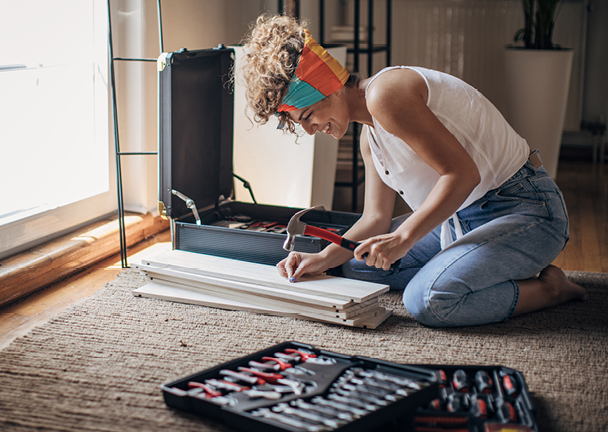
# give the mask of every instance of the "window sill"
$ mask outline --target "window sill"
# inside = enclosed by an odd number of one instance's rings
[[[0,306],[4,306],[56,282],[83,270],[100,261],[120,252],[118,218],[114,216],[105,220],[95,223],[45,244],[0,261]],[[134,245],[147,238],[167,229],[169,225],[168,221],[163,220],[149,213],[145,215],[129,214],[125,215],[125,223],[127,247]]]

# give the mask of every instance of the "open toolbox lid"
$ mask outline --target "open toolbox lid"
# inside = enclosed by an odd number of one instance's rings
[[[158,60],[159,150],[159,214],[175,219],[191,212],[183,196],[192,199],[199,210],[215,204],[222,197],[229,198],[233,192],[233,116],[234,98],[229,81],[234,57],[234,51],[220,46],[216,48],[192,51],[184,49],[171,53],[163,53]],[[171,191],[177,191],[182,194],[181,198]]]

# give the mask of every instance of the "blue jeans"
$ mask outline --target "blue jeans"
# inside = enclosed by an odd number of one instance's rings
[[[564,247],[569,237],[568,217],[563,197],[557,186],[542,167],[537,169],[528,161],[517,173],[503,184],[458,213],[464,235],[442,251],[440,247],[440,226],[417,243],[402,259],[399,268],[387,271],[367,266],[364,261],[352,260],[341,266],[345,277],[390,285],[392,290],[404,290],[403,301],[408,311],[422,324],[434,327],[447,327],[477,325],[508,320],[514,312],[519,296],[519,287],[516,281],[533,277],[550,264]],[[406,215],[393,220],[393,231],[406,219]]]

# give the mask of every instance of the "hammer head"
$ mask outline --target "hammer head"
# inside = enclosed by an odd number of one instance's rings
[[[319,208],[314,206],[307,209],[302,210],[294,214],[288,223],[286,231],[287,237],[283,245],[283,248],[288,251],[293,251],[295,244],[295,235],[304,235],[305,231],[307,225],[303,222],[300,219],[302,215],[312,210],[318,209]]]

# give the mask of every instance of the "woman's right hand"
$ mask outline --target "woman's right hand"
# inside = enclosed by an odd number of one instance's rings
[[[290,254],[276,265],[278,271],[280,275],[287,278],[291,282],[295,282],[300,279],[300,277],[306,274],[311,275],[318,275],[323,273],[329,268],[326,264],[326,260],[318,254],[314,254],[298,252],[290,252]]]

